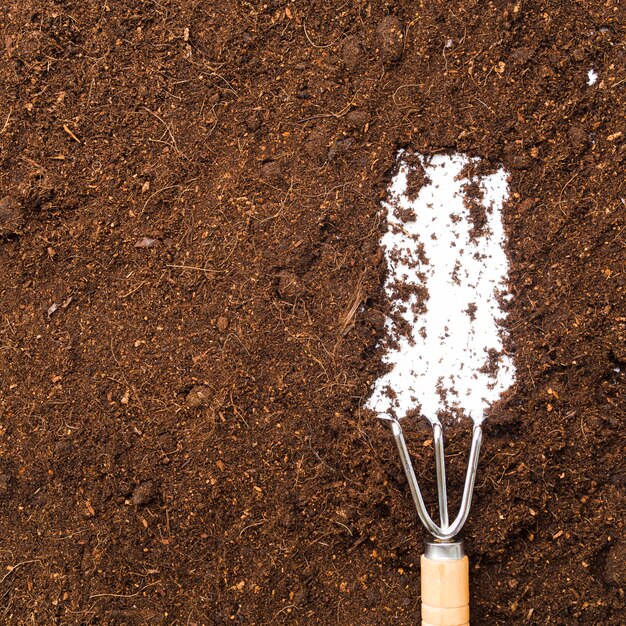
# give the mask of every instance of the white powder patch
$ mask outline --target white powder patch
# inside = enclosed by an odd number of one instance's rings
[[[593,68],[588,71],[588,77],[587,84],[590,86],[594,85],[597,81],[598,77],[598,75]]]
[[[410,168],[399,152],[400,166],[390,185],[390,202],[382,205],[387,211],[388,229],[380,241],[389,267],[385,288],[392,302],[392,315],[385,324],[389,338],[383,360],[392,370],[377,380],[367,406],[382,416],[401,418],[415,411],[434,422],[446,414],[467,415],[477,422],[481,421],[487,408],[514,382],[515,371],[512,359],[503,352],[502,301],[511,297],[507,290],[508,263],[504,250],[505,238],[501,215],[502,205],[508,196],[507,173],[501,168],[491,175],[462,178],[461,171],[472,160],[461,154],[418,157],[428,178],[413,201],[407,197],[407,179]],[[483,206],[483,227],[478,230],[464,201]],[[408,287],[411,293],[401,300]]]

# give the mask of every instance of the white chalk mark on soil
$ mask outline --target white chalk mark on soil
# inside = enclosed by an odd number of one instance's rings
[[[590,86],[594,85],[597,81],[598,77],[598,75],[593,68],[588,71],[588,77],[587,84]]]
[[[383,205],[387,212],[388,229],[380,241],[389,267],[385,287],[392,304],[392,315],[387,319],[384,361],[391,370],[376,381],[367,406],[379,414],[402,418],[409,414],[423,415],[432,421],[448,416],[468,416],[479,423],[484,417],[485,411],[515,380],[514,362],[503,350],[504,329],[502,303],[511,297],[507,286],[508,262],[504,251],[505,237],[501,215],[502,206],[508,195],[507,173],[501,168],[488,175],[465,177],[470,158],[463,155],[438,155],[428,159],[418,155],[409,166],[402,151],[399,155],[400,166],[391,183],[389,202]],[[415,198],[410,199],[411,187],[409,179],[419,159],[425,179]]]

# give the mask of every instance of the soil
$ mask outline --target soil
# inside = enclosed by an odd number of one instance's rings
[[[616,0],[605,2],[388,2],[127,0],[6,0],[1,6],[0,69],[0,495],[1,621],[5,624],[355,624],[416,624],[419,620],[419,557],[423,538],[388,428],[362,407],[380,370],[379,342],[388,305],[382,289],[385,269],[378,243],[383,227],[380,208],[399,147],[425,154],[459,150],[510,170],[511,198],[505,209],[513,293],[508,321],[518,374],[516,386],[490,413],[472,511],[464,533],[471,564],[472,624],[624,624],[624,433],[626,360],[624,139],[625,39],[623,9]],[[429,432],[416,420],[406,424],[419,478],[432,505],[434,473]],[[462,424],[447,437],[451,490],[458,495],[470,431]],[[599,74],[595,86],[586,84],[591,67]]]

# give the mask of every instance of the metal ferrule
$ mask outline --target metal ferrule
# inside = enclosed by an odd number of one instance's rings
[[[458,560],[463,558],[465,554],[462,540],[453,542],[426,542],[425,547],[424,556],[428,559],[438,561]]]

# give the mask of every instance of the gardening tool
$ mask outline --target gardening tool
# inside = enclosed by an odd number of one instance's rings
[[[390,184],[389,202],[385,202],[388,228],[380,239],[389,266],[385,286],[392,308],[385,327],[391,340],[382,359],[388,368],[377,380],[367,405],[390,424],[419,518],[431,536],[421,560],[422,626],[469,626],[469,566],[459,534],[469,515],[482,437],[481,422],[486,410],[513,384],[515,367],[503,346],[502,303],[508,296],[507,280],[508,263],[505,251],[505,236],[501,211],[508,193],[507,174],[502,167],[486,175],[467,171],[479,161],[459,154],[426,156],[412,154],[410,162],[400,151],[398,168]],[[417,411],[432,424],[440,521],[435,522],[425,506],[403,434],[401,419]],[[449,517],[441,414],[473,418],[472,440],[460,509],[452,521]],[[422,186],[410,194],[409,174]]]
[[[438,497],[439,525],[434,522],[425,505],[409,454],[399,419],[382,417],[390,422],[402,464],[419,518],[433,538],[433,542],[427,542],[421,560],[422,626],[469,626],[469,562],[463,548],[463,542],[457,537],[469,515],[483,431],[479,423],[474,423],[470,452],[462,499],[456,519],[450,524],[448,511],[443,432],[440,423],[432,423]]]

